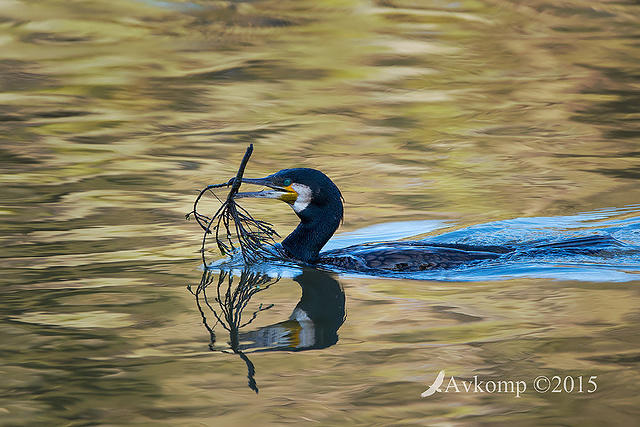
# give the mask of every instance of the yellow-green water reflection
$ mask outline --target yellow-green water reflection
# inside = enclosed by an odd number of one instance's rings
[[[344,231],[393,220],[449,220],[458,227],[515,217],[564,215],[639,203],[640,8],[634,2],[350,1],[161,2],[149,1],[0,1],[0,225],[2,245],[2,297],[0,424],[80,425],[85,424],[237,425],[313,422],[356,425],[387,424],[635,424],[638,418],[638,281],[621,284],[522,279],[493,282],[451,283],[339,277],[346,295],[347,315],[336,345],[318,351],[266,353],[253,357],[260,386],[258,397],[246,386],[246,366],[234,356],[208,351],[208,334],[186,286],[199,282],[199,228],[183,219],[199,187],[231,177],[248,141],[257,147],[246,176],[262,176],[282,168],[300,166],[322,169],[340,186],[346,201]],[[529,393],[518,400],[508,395],[448,394],[425,400],[418,398],[440,369],[462,377],[480,375],[530,379],[541,374],[598,375],[601,389],[594,395]],[[300,299],[300,286],[285,278],[260,298],[276,305],[257,319],[255,328],[286,320]],[[296,219],[285,205],[255,202],[246,205],[286,235]]]

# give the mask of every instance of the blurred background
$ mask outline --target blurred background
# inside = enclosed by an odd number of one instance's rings
[[[611,208],[621,221],[638,217],[640,165],[640,5],[635,1],[403,1],[399,0],[159,1],[0,1],[0,134],[1,344],[0,425],[104,425],[109,424],[222,425],[303,423],[495,425],[508,424],[634,425],[639,420],[640,282],[554,280],[531,277],[498,281],[440,282],[338,277],[346,295],[347,317],[335,346],[306,352],[272,352],[252,356],[261,388],[258,397],[246,386],[246,366],[235,355],[208,351],[209,336],[186,286],[200,281],[200,228],[184,219],[199,188],[233,177],[248,142],[256,146],[245,176],[258,177],[289,167],[314,167],[327,173],[341,189],[347,204],[342,232],[391,221],[443,220],[453,229],[511,218],[571,215]],[[595,395],[530,393],[516,400],[512,395],[453,394],[419,398],[441,368],[459,377],[486,376],[531,380],[537,375],[598,375],[600,388]],[[288,278],[258,296],[274,306],[255,321],[267,324],[287,319],[300,297],[300,286]],[[286,204],[251,201],[245,205],[285,236],[297,222]]]

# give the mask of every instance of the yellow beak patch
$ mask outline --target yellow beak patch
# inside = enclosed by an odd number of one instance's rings
[[[292,185],[285,187],[282,188],[287,191],[287,192],[281,195],[280,195],[279,199],[286,202],[290,204],[294,204],[296,202],[298,195],[298,193],[293,189]]]

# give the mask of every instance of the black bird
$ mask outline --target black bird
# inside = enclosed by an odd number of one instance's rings
[[[408,241],[355,245],[341,249],[319,252],[335,232],[343,219],[343,200],[339,189],[325,174],[315,169],[303,168],[295,168],[282,170],[266,177],[257,179],[243,178],[241,182],[269,187],[259,192],[242,192],[237,194],[235,198],[262,198],[279,199],[289,204],[300,219],[300,223],[294,231],[281,242],[282,249],[287,257],[310,264],[335,266],[347,270],[363,271],[372,270],[415,271],[439,268],[450,268],[465,263],[496,258],[505,253],[510,252],[510,248],[494,246],[476,246],[452,244],[436,244],[420,241]]]

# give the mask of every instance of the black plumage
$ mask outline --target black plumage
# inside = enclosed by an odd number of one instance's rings
[[[271,198],[285,201],[291,205],[301,221],[294,231],[282,241],[282,249],[287,257],[310,264],[334,266],[346,270],[362,271],[373,270],[398,271],[417,271],[440,268],[450,268],[473,261],[493,259],[510,250],[494,246],[442,245],[419,242],[397,242],[357,245],[335,250],[319,252],[339,227],[343,217],[343,205],[340,190],[325,174],[317,170],[304,168],[282,170],[265,178],[255,179],[243,178],[243,183],[247,183],[267,186],[269,189],[257,192],[238,193],[237,197]]]

